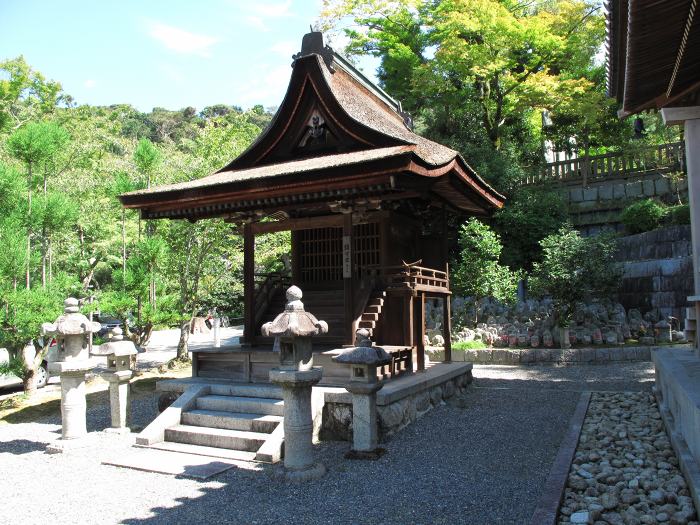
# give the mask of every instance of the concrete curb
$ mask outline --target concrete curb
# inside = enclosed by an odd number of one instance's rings
[[[564,493],[572,460],[575,453],[591,396],[591,392],[582,392],[569,424],[569,429],[560,446],[547,479],[544,485],[544,489],[531,520],[531,525],[556,525],[557,521],[558,510]]]

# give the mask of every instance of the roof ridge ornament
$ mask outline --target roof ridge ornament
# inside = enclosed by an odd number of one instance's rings
[[[334,51],[330,46],[324,44],[322,31],[312,31],[304,35],[302,39],[302,44],[301,51],[293,55],[292,68],[294,66],[297,60],[303,57],[314,54],[319,55],[323,60],[331,73],[335,73],[335,68],[333,67]]]

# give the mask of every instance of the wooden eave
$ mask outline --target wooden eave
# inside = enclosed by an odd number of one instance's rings
[[[435,168],[427,165],[407,148],[404,153],[390,158],[382,158],[367,162],[320,169],[305,173],[302,181],[295,173],[263,179],[254,179],[246,181],[233,181],[226,184],[179,189],[154,193],[127,194],[120,197],[125,208],[140,209],[142,218],[183,218],[191,220],[216,217],[226,217],[236,212],[253,211],[273,211],[288,205],[330,202],[358,197],[375,196],[389,198],[394,195],[415,189],[417,183],[425,192],[432,191],[455,208],[468,213],[487,215],[492,209],[502,207],[504,200],[495,198],[486,188],[479,187],[478,180],[473,179],[458,158],[447,165]]]
[[[608,5],[608,94],[623,104],[619,116],[625,116],[645,110],[656,109],[670,105],[695,103],[700,86],[700,17],[697,0],[609,0]]]

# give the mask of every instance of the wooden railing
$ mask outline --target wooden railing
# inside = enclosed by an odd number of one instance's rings
[[[525,184],[537,184],[548,182],[582,180],[584,184],[593,179],[604,179],[636,173],[652,172],[665,173],[672,171],[682,170],[684,163],[684,142],[675,142],[661,145],[637,148],[632,151],[611,153],[555,162],[546,164],[543,171],[533,176],[528,176],[525,180]]]
[[[418,291],[442,293],[449,293],[449,277],[446,271],[439,270],[418,265],[420,261],[417,263],[405,263],[401,265],[384,267],[379,269],[385,281],[387,292],[394,291]]]
[[[269,306],[273,298],[278,291],[285,288],[291,284],[291,278],[287,273],[281,272],[273,272],[269,273],[258,273],[254,274],[255,278],[255,326],[259,325]]]

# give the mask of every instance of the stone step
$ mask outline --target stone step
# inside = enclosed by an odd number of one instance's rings
[[[282,399],[282,389],[277,386],[269,384],[212,384],[210,387],[210,394],[224,396],[238,396],[254,398]]]
[[[279,399],[221,395],[208,395],[197,398],[196,403],[196,408],[200,409],[241,413],[246,413],[264,415],[272,415],[283,416],[283,401]]]
[[[213,447],[169,441],[163,441],[148,446],[138,445],[134,445],[137,447],[149,448],[154,449],[212,457],[243,461],[254,461],[256,457],[256,452],[252,452],[237,450]]]
[[[260,448],[269,436],[268,434],[235,430],[185,425],[179,424],[165,430],[165,441],[167,441],[242,451],[255,452]]]
[[[181,413],[181,420],[182,424],[194,426],[244,431],[270,434],[283,421],[283,417],[275,415],[265,415],[198,409]]]
[[[372,329],[375,327],[376,323],[377,322],[373,321],[360,320],[357,327],[362,328]]]
[[[379,318],[379,313],[365,312],[364,312],[361,317],[361,321],[377,321]]]
[[[380,305],[368,305],[365,310],[365,313],[373,313],[380,314],[382,310],[382,306]]]

